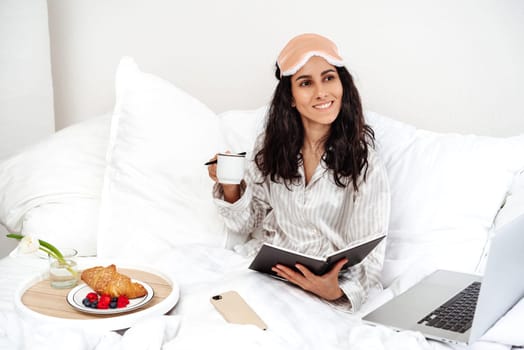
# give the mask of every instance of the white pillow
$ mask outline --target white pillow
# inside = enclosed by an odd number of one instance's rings
[[[112,123],[107,158],[107,164],[102,195],[97,249],[99,257],[130,257],[147,259],[176,245],[198,243],[213,245],[223,245],[226,239],[224,229],[213,203],[211,194],[213,183],[209,177],[204,163],[223,147],[217,116],[201,102],[164,80],[152,75],[141,72],[133,60],[126,57],[121,60],[116,75],[116,102]]]
[[[256,136],[263,131],[267,114],[268,108],[267,106],[263,106],[254,110],[232,110],[223,112],[218,115],[220,123],[221,130],[227,150],[238,153],[239,152],[251,152],[254,146]]]
[[[497,215],[495,222],[495,229],[504,225],[513,220],[519,216],[524,214],[524,170],[517,174],[509,191],[506,199],[503,206]]]
[[[486,244],[484,248],[483,256],[479,265],[479,270],[484,271],[485,265],[491,244],[491,239],[498,229],[503,226],[514,220],[518,217],[524,214],[524,170],[515,176],[514,180],[503,205],[496,217],[494,222],[494,226]]]
[[[60,130],[39,143],[29,147],[0,164],[0,222],[7,227],[8,231],[25,234],[33,234],[60,247],[72,247],[78,250],[80,255],[92,255],[96,253],[96,244],[98,216],[98,206],[104,173],[110,122],[110,114],[95,117]]]
[[[97,243],[97,228],[99,215],[100,203],[99,198],[71,198],[65,201],[47,203],[44,205],[38,206],[31,209],[24,215],[22,229],[22,235],[33,234],[51,243],[59,248],[73,248],[77,250],[79,256],[95,256]]]
[[[366,118],[376,133],[378,150],[387,169],[392,195],[392,205],[383,281],[387,285],[411,265],[417,263],[431,264],[436,267],[471,272],[478,271],[483,252],[495,218],[505,199],[516,173],[524,167],[524,135],[506,138],[499,138],[468,135],[437,133],[418,129],[368,111]]]

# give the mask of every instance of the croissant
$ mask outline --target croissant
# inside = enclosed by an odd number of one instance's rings
[[[112,297],[125,296],[130,299],[141,297],[147,294],[146,289],[140,284],[132,281],[128,276],[118,273],[114,264],[112,264],[106,267],[98,266],[84,270],[81,275],[81,279],[97,293],[100,295],[109,295]]]

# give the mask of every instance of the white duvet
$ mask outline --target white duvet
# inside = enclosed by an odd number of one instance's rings
[[[36,257],[10,256],[0,260],[0,349],[272,349],[452,349],[449,345],[425,340],[421,334],[413,332],[395,332],[384,328],[365,325],[360,320],[361,315],[383,302],[423,276],[428,271],[420,270],[407,273],[387,290],[375,293],[359,314],[353,315],[338,311],[319,299],[291,285],[248,269],[249,261],[229,250],[198,245],[177,247],[163,256],[152,257],[148,260],[175,280],[180,288],[180,298],[175,308],[166,315],[147,318],[139,321],[126,331],[117,332],[83,327],[76,328],[52,322],[36,322],[19,312],[13,305],[17,287],[46,269],[46,261]],[[228,290],[237,290],[269,326],[267,331],[262,331],[254,326],[228,324],[214,309],[209,300],[211,296]],[[524,344],[523,336],[516,332],[524,320],[524,312],[519,304],[506,318],[501,320],[487,335],[489,341],[481,341],[474,344],[473,349],[510,349],[511,347],[494,341]],[[83,258],[81,263],[84,267],[96,264],[96,258]]]

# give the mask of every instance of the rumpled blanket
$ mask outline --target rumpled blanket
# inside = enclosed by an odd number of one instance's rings
[[[363,324],[359,317],[421,278],[426,272],[410,271],[388,289],[374,292],[361,312],[353,315],[335,309],[325,302],[289,284],[247,269],[249,261],[229,250],[197,245],[178,247],[166,254],[155,257],[145,257],[158,268],[172,276],[180,288],[180,298],[175,308],[166,315],[159,315],[141,320],[125,331],[96,330],[83,327],[59,327],[52,322],[37,322],[20,316],[13,303],[18,286],[37,273],[45,273],[47,263],[44,259],[21,257],[5,257],[0,263],[0,349],[202,349],[357,349],[375,350],[390,349],[415,350],[438,349],[461,349],[462,347],[427,340],[418,332],[395,332],[385,327],[374,327]],[[524,334],[520,331],[524,315],[524,302],[521,301],[475,344],[470,348],[478,350],[488,350],[511,349],[511,344],[524,345]],[[213,307],[209,301],[211,296],[228,290],[237,290],[268,325],[268,331],[262,331],[254,326],[228,324]],[[86,258],[80,265],[91,266],[97,263],[96,258]]]

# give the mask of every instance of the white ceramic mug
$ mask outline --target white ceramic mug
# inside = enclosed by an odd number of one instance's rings
[[[217,156],[217,174],[218,182],[222,184],[240,184],[244,176],[245,164],[245,154],[219,153]]]

